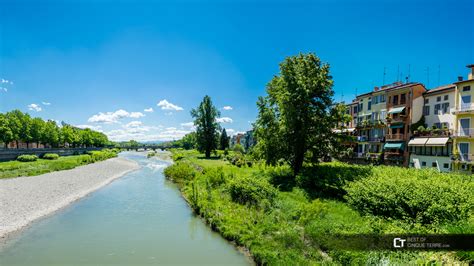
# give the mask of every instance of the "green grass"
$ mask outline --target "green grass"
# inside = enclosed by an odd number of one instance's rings
[[[88,154],[70,156],[60,157],[55,160],[38,159],[37,161],[29,162],[9,161],[0,163],[0,178],[8,178],[24,176],[34,176],[56,171],[71,169],[81,165],[85,165],[118,156],[115,151],[107,150],[102,151],[95,151]]]
[[[285,169],[266,167],[257,163],[252,167],[237,167],[222,159],[202,159],[202,155],[195,151],[174,150],[173,154],[180,158],[177,163],[165,169],[165,175],[177,183],[193,210],[198,214],[214,229],[227,239],[247,248],[258,264],[283,265],[344,264],[425,264],[431,262],[450,264],[466,264],[473,259],[472,252],[433,252],[347,251],[336,248],[329,236],[339,234],[426,233],[474,233],[474,223],[471,212],[470,219],[456,222],[435,224],[419,224],[408,220],[387,218],[363,213],[351,207],[344,199],[342,190],[348,183],[357,182],[358,178],[349,178],[345,182],[335,181],[330,188],[319,183],[312,183],[306,179],[285,186],[284,191],[274,189],[279,186],[272,182],[279,173],[284,177]],[[345,169],[337,178],[342,179],[346,175],[357,173],[357,170],[345,165],[330,164],[321,166],[326,170],[317,170],[321,174],[326,174],[324,180],[330,180],[330,176],[341,166]],[[325,193],[313,193],[301,185],[313,185],[313,189],[321,190]],[[358,172],[367,179],[370,175],[365,168]]]

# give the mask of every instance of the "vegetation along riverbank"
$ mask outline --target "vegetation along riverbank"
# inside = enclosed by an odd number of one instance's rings
[[[331,238],[339,234],[431,233],[435,234],[456,233],[469,233],[474,231],[474,221],[472,213],[474,184],[472,176],[448,174],[385,166],[381,167],[348,165],[344,163],[324,163],[306,168],[291,182],[287,182],[293,171],[287,166],[266,166],[252,160],[240,167],[232,164],[241,154],[230,151],[226,157],[222,151],[218,156],[207,159],[197,151],[173,150],[173,156],[176,162],[165,170],[165,176],[178,184],[183,195],[197,214],[203,217],[208,224],[226,238],[248,248],[257,263],[262,264],[308,264],[324,262],[333,262],[342,264],[387,262],[393,264],[440,262],[449,263],[469,263],[473,258],[472,252],[406,252],[374,251],[351,251],[333,247]]]

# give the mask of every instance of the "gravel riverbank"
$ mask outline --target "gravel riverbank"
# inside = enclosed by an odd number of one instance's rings
[[[8,234],[18,230],[39,218],[62,208],[96,190],[106,185],[115,179],[120,177],[129,172],[138,169],[139,165],[135,162],[122,158],[114,158],[104,161],[78,167],[73,169],[49,173],[37,176],[22,177],[6,179],[0,179],[0,239],[6,239]]]

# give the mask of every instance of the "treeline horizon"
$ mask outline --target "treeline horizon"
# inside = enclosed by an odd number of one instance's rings
[[[82,147],[103,147],[112,143],[105,134],[88,128],[82,129],[66,123],[63,120],[60,127],[55,121],[50,119],[46,120],[38,117],[34,117],[17,109],[4,113],[0,113],[0,142],[3,142],[5,148],[8,149],[8,144],[12,142],[16,142],[16,148],[19,149],[19,142],[26,143],[28,149],[31,143],[47,145],[54,148],[62,146]]]

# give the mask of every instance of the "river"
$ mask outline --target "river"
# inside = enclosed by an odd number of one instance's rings
[[[177,265],[250,265],[251,261],[217,233],[213,232],[202,220],[195,216],[185,202],[176,186],[164,178],[163,170],[169,163],[156,158],[147,159],[143,153],[126,152],[119,155],[137,161],[143,168],[126,175],[58,212],[40,220],[17,234],[14,238],[3,244],[0,250],[0,265],[102,265],[106,264],[117,265],[141,265],[146,264]]]

